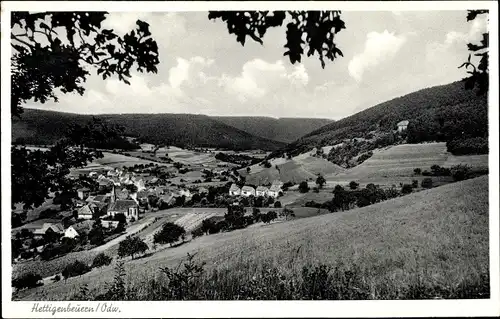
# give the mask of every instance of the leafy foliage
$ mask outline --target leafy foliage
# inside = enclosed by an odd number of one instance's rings
[[[489,32],[483,32],[481,40],[479,44],[469,43],[467,45],[469,51],[471,52],[468,57],[468,60],[458,67],[460,68],[464,67],[469,75],[470,76],[464,79],[466,89],[478,88],[477,93],[479,95],[483,95],[488,92],[489,80],[488,56],[489,52]],[[468,22],[475,20],[478,15],[489,14],[489,10],[468,10],[467,19]],[[479,58],[477,66],[471,61],[472,55]]]
[[[307,181],[302,181],[299,185],[298,190],[299,188],[299,192],[303,193],[307,193],[309,191],[309,187]]]
[[[118,256],[120,257],[131,256],[133,260],[134,259],[134,255],[142,253],[149,249],[146,243],[138,237],[128,236],[127,237],[127,238],[119,243],[118,252]]]
[[[182,236],[183,239],[186,233],[186,232],[184,228],[176,224],[169,222],[168,222],[163,225],[161,230],[158,232],[154,234],[154,243],[158,243],[163,244],[167,243],[171,245],[179,240]]]
[[[22,115],[22,109],[21,105],[30,100],[38,101],[44,104],[48,99],[58,100],[54,90],[59,89],[63,93],[76,92],[83,96],[85,89],[83,85],[90,73],[85,67],[91,66],[97,69],[97,74],[101,74],[104,79],[117,74],[118,79],[128,84],[132,67],[136,66],[138,71],[156,73],[159,60],[157,43],[151,38],[148,23],[138,20],[136,21],[137,28],[121,37],[112,30],[102,28],[102,23],[106,18],[107,12],[42,12],[38,13],[22,12],[13,12],[11,18],[11,46],[15,49],[11,59],[12,85],[12,95],[11,109],[14,116]]]
[[[28,273],[20,277],[12,279],[12,287],[17,288],[15,289],[33,288],[39,285],[39,281],[43,279],[42,278],[39,274],[35,273]]]
[[[323,68],[325,67],[325,58],[334,61],[339,55],[343,56],[342,52],[337,46],[334,41],[336,34],[346,27],[340,16],[341,11],[275,11],[271,12],[267,11],[211,11],[207,17],[214,20],[220,19],[227,24],[228,32],[236,35],[236,40],[244,46],[246,41],[247,36],[258,43],[263,44],[263,38],[269,28],[282,26],[288,16],[288,21],[287,25],[285,51],[284,56],[288,56],[291,63],[301,62],[302,56],[306,53],[308,57],[317,54]]]
[[[67,279],[71,277],[79,276],[86,273],[90,271],[92,269],[88,265],[78,260],[74,262],[66,266],[66,267],[62,272],[63,278]]]
[[[109,265],[111,263],[112,259],[112,258],[103,253],[99,253],[98,255],[94,257],[94,259],[92,263],[92,268],[97,268]]]

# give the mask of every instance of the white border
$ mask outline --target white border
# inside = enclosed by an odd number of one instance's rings
[[[214,2],[99,2],[95,1],[83,2],[49,2],[40,1],[12,2],[1,2],[2,11],[1,16],[1,61],[2,65],[1,98],[2,105],[1,112],[2,216],[2,269],[2,317],[25,318],[41,318],[48,317],[71,318],[90,317],[94,318],[105,317],[115,318],[126,317],[134,318],[147,317],[337,317],[400,317],[431,316],[435,317],[452,316],[500,316],[499,237],[499,155],[498,36],[498,5],[496,1],[432,1],[404,2],[400,1],[326,2]],[[10,11],[22,10],[27,11],[70,11],[91,10],[114,11],[192,11],[252,9],[269,10],[278,9],[294,10],[339,9],[349,11],[407,11],[489,9],[490,51],[490,88],[489,92],[490,150],[489,162],[490,238],[490,261],[491,299],[485,300],[374,301],[254,301],[250,302],[240,301],[219,302],[215,301],[181,302],[112,302],[113,306],[120,307],[121,313],[59,313],[54,315],[44,312],[32,313],[31,309],[36,302],[11,302],[10,225],[10,146],[11,142],[9,61],[10,55]],[[72,302],[72,305],[89,306],[96,307],[97,302]],[[67,306],[69,302],[50,302],[55,306]],[[45,302],[38,302],[40,306]]]

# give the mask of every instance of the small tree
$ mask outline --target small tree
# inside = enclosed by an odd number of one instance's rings
[[[359,183],[355,182],[356,181],[352,181],[349,183],[349,187],[351,190],[355,190],[359,187]]]
[[[318,175],[317,179],[316,180],[316,184],[317,184],[319,189],[321,189],[324,185],[326,182],[325,178],[321,175]]]
[[[103,266],[106,266],[110,264],[112,260],[112,258],[103,253],[99,253],[94,259],[92,264],[92,268],[99,268]]]
[[[275,203],[274,201],[274,208],[281,208],[282,206],[282,205],[280,201],[276,201]]]
[[[422,188],[432,188],[433,184],[433,182],[431,178],[426,178],[422,180],[421,185]]]
[[[299,185],[299,191],[302,193],[307,193],[309,191],[309,187],[307,181],[302,181]]]
[[[285,208],[281,211],[280,216],[286,217],[285,218],[285,220],[288,220],[289,215],[291,217],[295,217],[295,214],[294,214],[293,210],[287,208],[287,207],[283,207]]]
[[[161,230],[154,234],[154,242],[157,243],[163,244],[168,243],[172,246],[172,244],[179,240],[186,232],[184,228],[176,224],[169,222],[168,222],[163,225]]]
[[[421,170],[420,168],[415,168],[414,171],[415,176],[416,175],[420,175],[422,171]]]
[[[461,164],[451,167],[451,175],[455,181],[461,181],[466,179],[469,178],[470,172],[470,168],[468,165],[464,165]]]
[[[140,253],[144,253],[148,248],[147,244],[144,241],[137,237],[128,236],[127,238],[119,243],[118,254],[119,257],[131,256],[133,260],[135,255]]]

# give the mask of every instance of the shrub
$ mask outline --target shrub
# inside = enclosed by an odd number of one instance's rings
[[[199,227],[197,228],[191,232],[192,236],[192,238],[196,238],[202,236],[204,233],[201,227]]]
[[[400,193],[395,187],[391,187],[390,189],[385,190],[385,194],[387,199],[390,199],[398,197],[400,194]]]
[[[112,258],[103,253],[99,253],[94,259],[92,264],[92,268],[99,268],[103,266],[106,266],[110,264],[112,260]]]
[[[422,173],[423,176],[431,176],[434,175],[430,172],[426,170],[425,169]]]
[[[38,273],[28,273],[20,277],[16,278],[12,280],[12,287],[17,288],[15,289],[33,288],[39,285],[39,281],[43,279],[42,278]]]
[[[414,174],[416,175],[420,175],[422,172],[423,171],[419,168],[415,168],[414,170]]]
[[[421,187],[424,188],[432,188],[433,184],[432,178],[426,178],[421,181]]]
[[[405,184],[403,185],[401,190],[402,194],[407,194],[411,193],[413,188],[412,185],[408,184]]]
[[[66,279],[72,277],[79,276],[86,273],[90,271],[92,269],[88,265],[80,261],[76,260],[76,261],[66,266],[62,272],[63,277]]]
[[[276,201],[275,203],[274,201],[274,208],[281,208],[282,206],[282,205],[280,201]]]
[[[356,181],[352,181],[349,183],[349,187],[351,190],[355,190],[359,187],[359,183],[355,182]]]
[[[450,171],[451,171],[451,175],[455,181],[460,181],[469,178],[470,174],[470,168],[468,165],[464,165],[460,164],[459,165],[453,166]]]

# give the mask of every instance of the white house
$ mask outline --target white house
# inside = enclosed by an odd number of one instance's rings
[[[90,189],[86,188],[79,188],[77,191],[78,198],[82,200],[85,200],[90,194]]]
[[[406,130],[409,123],[409,121],[408,120],[404,120],[397,123],[397,128],[398,132],[402,132],[402,131]]]
[[[255,196],[255,189],[253,187],[249,186],[243,186],[241,190],[241,195],[243,196],[247,196],[247,197],[252,195]]]
[[[83,235],[88,233],[92,229],[93,221],[87,220],[73,225],[69,227],[65,230],[64,237],[74,238],[79,237]]]
[[[79,209],[78,210],[78,219],[87,219],[85,220],[91,219],[93,218],[94,212],[92,208],[87,204]]]
[[[268,193],[268,188],[264,186],[258,186],[256,190],[256,196],[266,196]]]
[[[230,188],[229,191],[229,195],[233,196],[237,196],[241,195],[241,190],[237,185],[233,183]]]
[[[274,181],[270,187],[268,192],[268,196],[274,197],[274,198],[278,197],[282,187],[283,183],[280,181]]]
[[[49,232],[60,234],[64,233],[64,229],[61,223],[44,223],[42,227],[34,230],[33,232],[35,236],[36,237],[40,237],[44,235]]]

